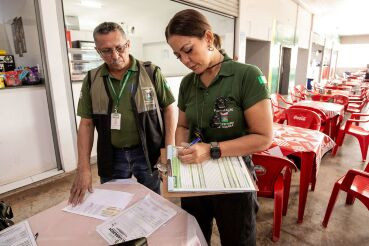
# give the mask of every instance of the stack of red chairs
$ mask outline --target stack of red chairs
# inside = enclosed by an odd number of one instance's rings
[[[282,215],[285,216],[287,212],[291,180],[292,170],[297,170],[295,164],[291,161],[285,158],[261,154],[252,154],[252,160],[255,165],[255,169],[258,179],[257,183],[259,191],[256,193],[261,197],[274,198],[274,213],[273,228],[272,239],[274,242],[279,240],[280,235],[280,231],[282,220]]]
[[[340,190],[347,192],[346,203],[348,205],[352,205],[357,197],[369,210],[369,165],[368,163],[364,171],[354,169],[350,169],[345,176],[341,177],[335,184],[332,191],[331,195],[322,224],[325,227],[327,227],[328,223],[336,201],[338,194]]]

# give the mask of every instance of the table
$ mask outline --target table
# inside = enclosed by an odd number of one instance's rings
[[[329,127],[329,135],[334,139],[336,138],[339,127],[339,123],[338,119],[340,115],[344,117],[344,105],[339,104],[335,103],[316,101],[305,100],[294,103],[294,105],[306,107],[309,107],[318,109],[324,112],[327,116],[329,120],[328,124],[330,124]]]
[[[298,223],[302,223],[303,219],[309,186],[312,175],[313,167],[316,166],[316,172],[317,174],[321,161],[321,159],[324,154],[335,146],[335,142],[330,137],[319,131],[307,129],[274,123],[273,128],[274,135],[271,147],[279,146],[283,155],[293,154],[298,155],[301,159],[300,181],[299,190]]]
[[[96,231],[96,226],[104,222],[103,221],[62,211],[61,209],[67,205],[67,201],[64,202],[33,216],[28,219],[30,225],[33,233],[38,233],[37,244],[40,246],[45,245],[51,245],[56,246],[61,245],[65,246],[82,245],[109,245]],[[138,183],[130,184],[104,184],[94,188],[128,192],[134,194],[134,196],[128,207],[144,197],[148,194],[156,200],[169,206],[177,211],[177,214],[170,220],[147,238],[149,245],[207,245],[206,241],[196,220],[193,216],[167,200]]]

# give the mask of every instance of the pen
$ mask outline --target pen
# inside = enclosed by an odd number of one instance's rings
[[[38,232],[34,235],[34,239],[37,240],[39,233]]]
[[[193,145],[199,142],[200,141],[202,140],[198,137],[195,139],[190,143],[189,144],[189,145],[184,148],[188,148]]]

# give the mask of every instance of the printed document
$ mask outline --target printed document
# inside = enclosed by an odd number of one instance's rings
[[[83,203],[78,205],[74,207],[70,205],[62,209],[64,211],[86,216],[95,218],[103,220],[106,220],[118,214],[128,205],[132,198],[133,194],[125,192],[109,190],[99,189],[94,189],[94,193],[88,193]]]
[[[155,200],[148,195],[143,199],[139,201],[115,217],[96,227],[96,231],[110,244],[114,244],[142,237],[147,237],[151,234],[175,215],[176,211],[172,208]]]
[[[23,221],[19,223],[0,231],[0,246],[35,246],[37,245],[35,241],[34,236],[29,225],[28,221]]]
[[[167,148],[167,156],[170,169],[168,173],[168,191],[171,192],[239,192],[256,191],[255,187],[245,163],[241,157],[225,157],[214,160],[209,160],[199,164],[183,164],[178,157],[177,152],[177,147],[169,145]]]

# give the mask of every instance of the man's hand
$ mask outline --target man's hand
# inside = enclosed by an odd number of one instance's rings
[[[92,187],[92,181],[90,168],[85,170],[78,170],[71,189],[70,192],[70,196],[68,202],[70,205],[75,206],[83,202],[86,190],[87,190],[91,193],[93,192]]]
[[[183,148],[178,149],[178,155],[182,163],[188,163],[186,164],[192,163],[196,164],[210,159],[210,144],[204,143],[198,143],[191,146],[189,146],[187,142],[182,144]]]

